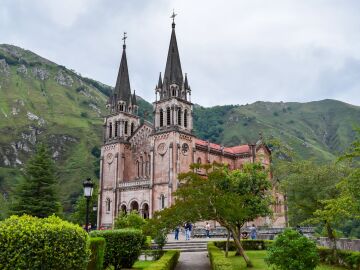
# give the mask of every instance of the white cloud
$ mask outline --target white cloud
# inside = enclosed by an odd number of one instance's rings
[[[359,1],[324,0],[305,0],[301,1],[287,0],[270,1],[266,0],[239,0],[215,1],[197,0],[152,1],[80,0],[52,1],[38,0],[34,1],[7,0],[0,7],[0,14],[6,14],[0,21],[1,36],[0,43],[12,43],[31,50],[58,63],[74,69],[83,74],[108,84],[114,85],[121,54],[121,38],[123,30],[128,32],[128,61],[132,87],[142,96],[151,102],[154,97],[153,89],[157,81],[158,73],[164,70],[171,28],[170,13],[174,7],[177,14],[176,29],[183,71],[188,73],[193,92],[192,101],[206,106],[231,103],[242,104],[259,100],[280,101],[306,101],[330,98],[338,99],[360,105],[359,71],[357,63],[360,58],[360,18],[357,12],[360,7]]]

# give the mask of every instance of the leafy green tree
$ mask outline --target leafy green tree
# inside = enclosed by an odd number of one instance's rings
[[[270,208],[271,201],[269,189],[271,185],[268,176],[268,172],[264,170],[261,164],[245,164],[241,170],[229,170],[226,166],[218,164],[208,165],[194,164],[190,167],[194,170],[179,175],[180,186],[175,193],[176,199],[175,204],[170,207],[155,213],[155,218],[150,221],[154,231],[156,232],[164,228],[170,230],[187,221],[194,222],[202,220],[215,220],[231,232],[236,246],[239,253],[244,259],[249,267],[253,265],[246,254],[238,237],[241,228],[246,222],[251,221],[259,217],[267,216],[271,213]],[[200,167],[208,172],[206,178],[196,173]]]
[[[269,248],[268,253],[266,260],[269,265],[275,266],[275,269],[282,270],[314,270],[319,262],[319,255],[318,255],[315,242],[303,236],[298,232],[293,230],[287,229],[281,234],[277,237],[273,245]]]
[[[86,212],[86,198],[81,194],[76,202],[75,206],[74,207],[74,211],[70,216],[70,220],[75,223],[81,225],[85,224]],[[93,193],[89,203],[89,222],[92,226],[93,225],[97,223],[97,211],[93,211],[93,206],[98,204],[98,194],[96,185],[95,184]]]
[[[11,213],[19,215],[26,214],[43,218],[51,215],[60,213],[61,207],[57,194],[55,172],[55,168],[54,163],[45,145],[43,144],[39,144],[34,155],[29,160],[25,167],[24,178],[16,188],[14,196],[15,196],[15,202],[10,207]]]
[[[140,216],[138,212],[136,211],[131,211],[133,212],[127,214],[122,212],[121,212],[115,220],[114,227],[116,229],[132,228],[137,229],[143,229],[146,224],[146,220]]]

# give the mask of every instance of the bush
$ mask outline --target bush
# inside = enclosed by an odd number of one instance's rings
[[[276,269],[283,270],[310,270],[315,269],[319,261],[319,256],[317,252],[316,245],[314,242],[303,236],[298,232],[294,230],[286,229],[283,233],[278,236],[272,245],[268,250],[268,255],[266,259],[267,263],[271,265],[275,265]]]
[[[216,247],[214,243],[215,242],[209,242],[207,247],[211,265],[211,269],[214,270],[233,270],[231,262],[226,258],[225,257],[223,251]]]
[[[325,263],[328,264],[332,264],[335,262],[336,265],[348,268],[349,269],[356,269],[356,270],[360,269],[360,252],[355,251],[341,250],[337,250],[337,258],[334,258],[332,249],[327,248],[323,247],[318,247],[318,253],[320,257],[320,261]]]
[[[136,229],[140,229],[142,230],[144,226],[145,226],[147,221],[139,215],[137,211],[132,211],[131,213],[127,214],[123,212],[115,219],[114,228],[117,229],[132,228]]]
[[[155,236],[154,238],[154,242],[157,244],[157,248],[161,250],[162,250],[165,245],[167,242],[167,235],[166,231],[158,231]]]
[[[180,251],[176,250],[167,250],[169,251],[165,251],[163,256],[158,260],[149,266],[149,267],[143,269],[154,270],[171,270],[175,269],[178,259],[180,255]]]
[[[102,270],[103,268],[104,259],[105,245],[105,239],[101,237],[93,237],[95,238],[90,238],[90,244],[91,254],[90,261],[87,267],[88,270]]]
[[[245,251],[246,250],[265,250],[269,248],[272,244],[275,241],[271,240],[241,240],[241,243]],[[213,243],[215,244],[215,246],[223,250],[225,250],[226,246],[226,241],[217,241]],[[236,245],[235,247],[234,241],[229,241],[229,251],[235,251],[236,249]]]
[[[90,234],[91,237],[101,237],[105,238],[106,242],[106,246],[104,262],[104,268],[105,268],[111,265],[113,266],[115,270],[123,268],[131,268],[134,263],[137,259],[140,254],[141,249],[145,242],[145,238],[140,230],[132,229],[120,229],[118,230],[96,231],[92,231]]]
[[[59,269],[63,270],[68,269],[85,269],[90,255],[90,251],[88,245],[88,234],[80,227],[54,216],[42,219],[25,215],[20,217],[14,216],[0,222],[0,269]]]

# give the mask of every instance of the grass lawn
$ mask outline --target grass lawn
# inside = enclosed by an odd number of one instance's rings
[[[151,264],[155,262],[156,261],[136,261],[132,268],[133,269],[143,269],[150,266]]]
[[[250,258],[254,266],[251,270],[263,270],[270,269],[266,263],[265,264],[264,259],[266,256],[266,251],[246,251],[246,253]],[[229,258],[231,261],[234,269],[240,270],[244,269],[248,269],[250,268],[246,268],[246,265],[242,257],[236,256],[234,256],[236,252],[229,252]],[[345,268],[338,267],[326,265],[321,265],[316,268],[316,270],[344,270]]]

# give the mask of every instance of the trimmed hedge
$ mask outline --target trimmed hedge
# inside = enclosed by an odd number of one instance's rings
[[[79,226],[62,220],[56,216],[40,219],[40,218],[24,215],[20,217],[14,216],[0,222],[0,269],[59,269],[63,270],[70,269],[85,269],[87,265],[90,254],[90,250],[88,246],[88,234]]]
[[[104,262],[104,269],[111,265],[113,266],[115,270],[123,268],[131,268],[132,266],[139,256],[142,248],[145,242],[145,238],[143,235],[141,230],[131,229],[120,229],[116,230],[94,231],[93,230],[90,234],[91,237],[101,237],[105,238],[106,242],[106,246]]]
[[[252,240],[246,239],[248,240],[241,240],[241,243],[245,251],[246,250],[265,250],[269,248],[273,243],[275,241],[271,240]],[[226,241],[217,241],[213,243],[215,244],[215,246],[223,250],[225,250],[226,246]],[[236,251],[236,247],[234,241],[229,241],[229,251]]]
[[[90,238],[90,243],[91,255],[89,263],[87,267],[88,270],[102,270],[103,268],[104,259],[105,245],[105,239],[101,237],[93,237],[95,238]]]
[[[178,250],[167,250],[166,252],[165,250],[163,256],[148,267],[147,267],[143,269],[150,270],[171,270],[175,269],[178,259],[180,255],[180,251]]]
[[[331,249],[323,247],[318,247],[317,250],[320,257],[320,261],[326,264],[334,264],[335,261],[335,265],[345,267],[349,269],[359,270],[360,268],[360,252],[355,251],[343,250],[337,250],[337,258],[334,260],[333,254]]]
[[[231,262],[224,256],[224,252],[215,245],[214,242],[208,242],[208,243],[207,247],[211,265],[211,269],[214,270],[233,270]]]

